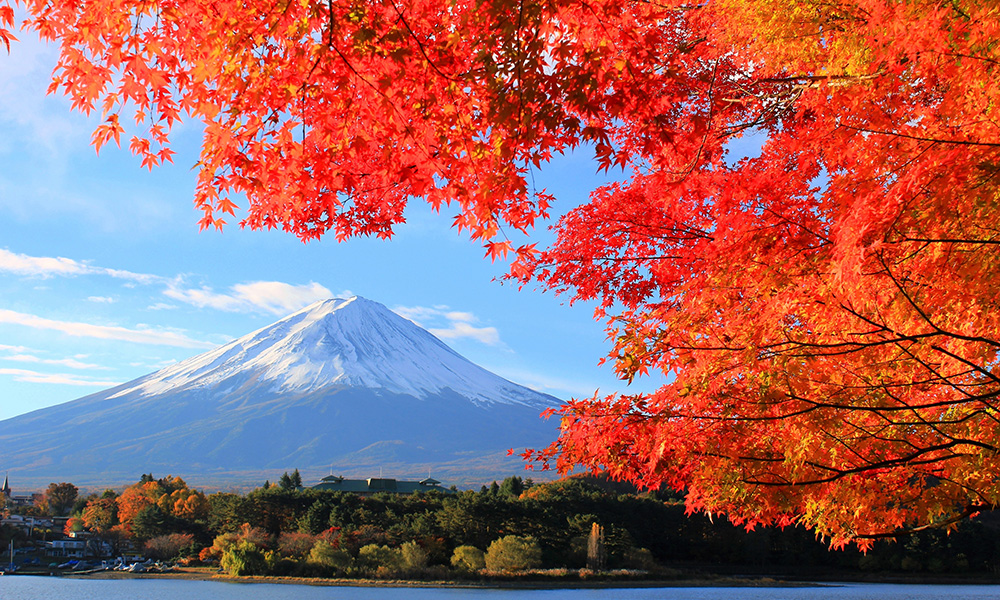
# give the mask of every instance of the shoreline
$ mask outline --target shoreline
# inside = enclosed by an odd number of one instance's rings
[[[612,579],[585,579],[562,576],[557,580],[546,580],[542,578],[471,580],[452,579],[444,580],[327,578],[280,576],[232,576],[212,570],[187,567],[170,573],[130,573],[118,571],[105,571],[87,574],[70,572],[53,576],[80,579],[119,580],[130,579],[171,579],[248,584],[263,583],[328,587],[442,588],[459,589],[583,589],[713,587],[835,587],[836,584],[785,581],[764,577],[751,579],[727,577],[699,577],[672,579]]]
[[[218,572],[215,568],[183,567],[171,573],[132,573],[116,571],[104,571],[88,573],[60,572],[19,573],[18,575],[63,577],[77,579],[117,580],[134,579],[170,579],[245,584],[262,584],[305,585],[318,587],[425,588],[460,589],[522,589],[526,590],[648,588],[815,588],[838,587],[848,584],[926,585],[1000,585],[1000,580],[992,576],[975,577],[961,576],[910,576],[888,573],[858,577],[816,574],[811,577],[791,578],[786,575],[774,577],[766,575],[738,576],[706,573],[672,578],[634,578],[608,576],[582,577],[571,575],[555,575],[548,578],[543,574],[477,580],[451,579],[442,580],[329,578],[282,576],[233,576]]]

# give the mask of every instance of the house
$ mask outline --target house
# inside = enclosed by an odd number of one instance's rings
[[[54,540],[46,542],[46,547],[45,554],[50,557],[65,558],[84,558],[86,551],[87,541],[82,539],[64,539],[62,540]]]
[[[114,548],[108,542],[98,538],[87,532],[72,532],[66,539],[47,541],[45,552],[47,556],[63,558],[80,558],[93,557],[102,558],[111,557]]]
[[[402,494],[408,494],[435,491],[446,494],[454,494],[454,490],[441,487],[440,482],[429,477],[419,481],[402,481],[390,478],[348,479],[341,476],[330,475],[323,478],[319,484],[312,486],[312,489],[331,491],[340,491],[353,493],[361,495],[371,495],[379,492]]]
[[[56,526],[52,518],[43,518],[13,514],[3,518],[0,522],[4,525],[8,525],[18,528],[26,534],[30,536],[36,528],[45,529],[52,529]]]

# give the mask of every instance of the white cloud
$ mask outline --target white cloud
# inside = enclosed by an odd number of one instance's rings
[[[47,278],[55,276],[100,275],[142,283],[150,283],[166,281],[162,277],[146,274],[134,273],[129,271],[92,266],[84,262],[62,257],[43,257],[31,256],[12,252],[6,249],[0,249],[0,272],[6,272],[29,277]]]
[[[335,294],[320,284],[313,282],[306,285],[295,285],[274,281],[257,281],[232,286],[229,293],[219,293],[208,287],[185,289],[173,284],[163,293],[170,298],[202,308],[206,307],[224,311],[237,312],[261,311],[283,316],[305,307],[317,301],[332,298]]]
[[[521,369],[514,369],[503,367],[489,367],[490,370],[507,379],[535,390],[550,394],[564,400],[571,396],[579,398],[592,396],[598,391],[599,385],[589,385],[584,382],[573,380],[568,380],[532,372]]]
[[[295,286],[280,282],[269,282],[262,281],[253,283],[233,285],[232,289],[239,297],[252,304],[279,315],[288,314],[315,302],[331,298],[334,294],[323,286],[315,282],[302,286]]]
[[[473,324],[479,320],[472,312],[451,311],[447,305],[436,305],[432,307],[395,307],[393,311],[416,324],[426,328],[434,335],[443,339],[457,339],[464,338],[473,339],[482,343],[495,346],[502,345],[498,330],[494,327],[477,327]]]
[[[122,382],[114,381],[98,380],[75,375],[43,373],[29,370],[0,368],[0,375],[4,375],[13,376],[15,380],[23,382],[83,386],[95,386],[104,388],[116,386]]]
[[[432,334],[440,338],[446,339],[469,338],[474,339],[482,343],[490,345],[498,345],[500,342],[499,334],[496,328],[492,327],[475,327],[465,322],[453,322],[449,328],[432,328],[428,329]]]
[[[445,313],[445,317],[453,321],[460,321],[469,323],[474,322],[478,319],[471,313],[467,312],[452,311]]]
[[[30,352],[31,350],[26,347],[22,346],[15,346],[0,344],[0,351],[4,351],[21,353]]]
[[[165,303],[159,302],[161,303],[156,303],[147,307],[147,310],[174,310],[180,308],[177,305]]]
[[[118,326],[96,325],[87,323],[53,320],[38,316],[4,309],[0,309],[0,323],[14,324],[36,329],[59,331],[69,336],[117,340],[136,343],[191,348],[216,348],[215,344],[193,339],[175,331],[159,330],[150,328],[132,329]]]
[[[241,302],[231,295],[217,293],[206,287],[199,289],[183,289],[172,286],[164,291],[164,295],[176,300],[202,308],[212,308],[220,310],[236,312],[240,310]]]
[[[198,307],[233,312],[248,312],[261,311],[280,316],[284,316],[317,301],[337,297],[348,297],[352,294],[348,290],[336,295],[321,284],[314,282],[304,285],[294,285],[277,281],[257,281],[233,285],[228,292],[217,292],[209,287],[184,287],[180,277],[172,279],[160,276],[94,266],[85,262],[63,257],[40,257],[12,252],[6,249],[0,249],[0,271],[17,275],[45,279],[58,276],[69,277],[84,275],[101,275],[127,280],[126,287],[132,287],[136,284],[164,284],[166,288],[163,293],[169,298]],[[116,299],[109,296],[88,296],[87,301],[99,303],[114,303]],[[174,304],[158,302],[149,306],[148,310],[164,310],[178,308]]]
[[[34,257],[22,254],[17,254],[4,249],[0,249],[0,270],[22,275],[45,277],[56,275],[78,275],[84,272],[84,265],[74,260],[60,257]]]
[[[109,369],[106,367],[89,363],[85,363],[75,359],[44,359],[33,355],[25,354],[17,354],[9,356],[0,357],[3,360],[65,366],[74,369]]]
[[[442,311],[436,308],[424,307],[397,307],[392,310],[403,317],[423,327],[423,323],[427,321],[443,314]]]

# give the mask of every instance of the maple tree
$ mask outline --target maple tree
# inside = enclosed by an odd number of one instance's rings
[[[81,516],[84,526],[91,531],[100,534],[105,534],[111,531],[118,523],[118,506],[114,498],[96,498],[87,502]]]
[[[156,515],[191,520],[204,519],[208,512],[208,500],[202,492],[190,489],[181,477],[169,476],[157,480],[150,475],[144,475],[140,481],[126,488],[113,501],[116,506],[116,517],[121,531],[127,535],[132,535],[136,520],[144,511],[156,507]]]
[[[651,487],[667,484],[686,491],[689,509],[725,513],[738,523],[802,523],[839,544],[952,521],[998,503],[997,306],[998,83],[1000,7],[980,0],[855,0],[841,3],[765,0],[716,0],[708,3],[532,0],[300,0],[91,0],[15,0],[27,10],[31,29],[63,45],[51,89],[69,94],[75,108],[104,116],[92,140],[98,149],[133,130],[129,147],[150,167],[172,159],[168,133],[183,115],[205,124],[195,199],[204,227],[220,227],[240,209],[245,227],[285,229],[304,239],[392,234],[410,197],[456,210],[455,225],[484,244],[492,258],[512,256],[511,277],[599,303],[597,318],[608,320],[616,369],[627,379],[656,370],[672,379],[655,393],[574,399],[561,409],[562,437],[536,457],[565,469],[581,463]],[[557,243],[547,250],[512,240],[546,217],[553,197],[531,185],[531,172],[562,151],[591,148],[601,169],[623,168],[626,181],[602,187],[557,223]],[[0,41],[9,44],[14,13],[0,6]],[[747,135],[759,148],[742,157],[736,140]]]

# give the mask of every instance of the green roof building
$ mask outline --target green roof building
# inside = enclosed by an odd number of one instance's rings
[[[369,495],[381,492],[408,494],[423,492],[437,491],[446,494],[454,494],[453,490],[441,487],[440,482],[429,477],[420,481],[401,481],[389,478],[349,479],[339,476],[330,475],[323,478],[319,484],[313,485],[311,489],[348,492],[363,495]]]

